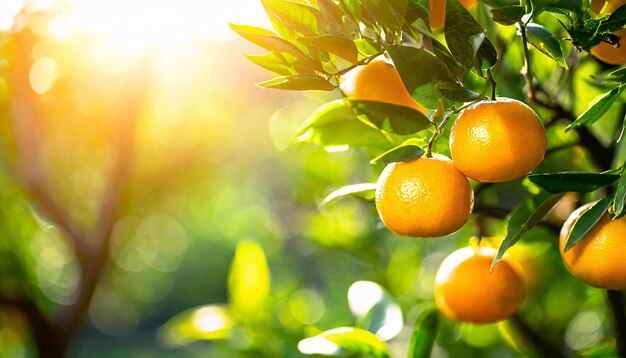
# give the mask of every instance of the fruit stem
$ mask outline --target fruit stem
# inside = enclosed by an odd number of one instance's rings
[[[384,54],[384,50],[379,52],[373,55],[367,57],[342,70],[339,71],[332,74],[331,77],[344,75],[345,74],[355,68],[359,66],[368,64],[370,62],[381,55]]]
[[[607,290],[607,296],[610,304],[614,322],[615,336],[617,352],[617,356],[621,358],[626,358],[626,317],[624,293],[621,291]]]
[[[491,90],[492,88],[491,95],[491,99],[495,101],[496,99],[496,82],[492,69],[489,69],[487,70],[489,78],[489,82],[491,83]]]
[[[452,114],[448,114],[439,124],[436,128],[428,143],[427,149],[425,153],[425,157],[431,158],[432,156],[432,148],[438,136],[443,133],[443,130],[447,124],[451,115]]]

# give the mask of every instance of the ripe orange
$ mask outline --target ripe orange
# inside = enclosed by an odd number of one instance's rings
[[[568,252],[564,252],[565,245],[570,232],[574,224],[582,214],[590,208],[592,204],[585,204],[572,213],[563,226],[560,234],[559,247],[565,265],[574,276],[593,287],[616,290],[626,290],[626,252],[623,247],[626,242],[626,216],[613,221],[608,213],[576,244]]]
[[[445,26],[446,0],[429,0],[429,22],[431,30],[435,31],[444,27]],[[478,0],[460,0],[461,4],[467,9],[470,9],[476,5]]]
[[[490,270],[491,264],[497,253],[497,249],[486,247],[465,247],[450,254],[442,263],[436,275],[435,290],[435,302],[440,311],[447,317],[454,320],[473,323],[490,323],[508,318],[516,312],[523,302],[526,294],[526,285],[522,271],[517,262],[506,255],[495,267],[492,273]]]
[[[358,67],[348,73],[344,78],[341,87],[345,95],[349,98],[359,100],[365,100],[382,102],[411,107],[425,114],[427,110],[416,102],[408,92],[399,74],[394,66],[381,59],[377,59],[367,64]]]
[[[620,38],[620,46],[616,47],[606,42],[602,42],[596,46],[591,49],[591,54],[599,60],[608,64],[615,65],[621,65],[626,63],[626,29],[622,29],[612,33]]]
[[[543,159],[545,153],[547,142],[545,131],[542,123],[534,111],[527,105],[517,100],[503,98],[496,101],[488,100],[479,102],[464,109],[457,118],[451,130],[450,141],[451,157],[458,169],[469,178],[483,182],[499,182],[508,181],[522,176],[533,170]]]
[[[450,159],[442,156],[432,158],[424,157],[408,162],[388,164],[378,179],[376,193],[376,205],[380,218],[389,229],[398,234],[415,237],[435,237],[444,236],[454,232],[461,228],[468,220],[473,207],[473,191],[466,177],[458,171]]]

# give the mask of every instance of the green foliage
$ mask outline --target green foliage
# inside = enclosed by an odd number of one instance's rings
[[[620,177],[619,175],[610,173],[589,173],[567,172],[559,173],[535,174],[529,176],[529,180],[539,186],[543,189],[553,194],[569,192],[588,193],[610,185],[616,182]]]
[[[391,356],[385,342],[370,332],[359,328],[349,327],[341,327],[323,332],[319,335],[301,340],[298,346],[301,352],[305,354],[315,354],[327,356],[340,356],[349,353],[360,357],[383,358],[387,358]]]
[[[436,308],[431,308],[423,311],[417,320],[414,328],[409,349],[409,358],[425,358],[430,357],[438,330],[440,315]]]
[[[565,246],[564,251],[567,252],[586,235],[605,214],[615,198],[612,195],[606,197],[590,206],[576,221],[572,227]]]
[[[551,194],[547,192],[541,192],[538,194],[530,197],[520,203],[510,214],[507,221],[507,233],[499,248],[498,252],[492,263],[492,269],[504,255],[508,249],[520,240],[529,230],[540,222],[552,208],[563,196],[563,194]]]

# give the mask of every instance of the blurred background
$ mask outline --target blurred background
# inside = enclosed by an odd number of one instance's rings
[[[333,190],[348,184],[374,182],[381,168],[368,165],[370,154],[354,149],[335,151],[307,144],[291,144],[296,128],[318,106],[339,96],[338,92],[302,94],[259,89],[253,84],[270,77],[248,61],[242,54],[261,55],[263,51],[235,37],[227,22],[268,26],[261,4],[253,0],[174,1],[68,0],[1,0],[0,9],[0,292],[27,292],[47,314],[54,315],[72,304],[79,285],[82,267],[64,230],[53,224],[34,178],[71,222],[70,231],[84,232],[97,225],[102,203],[106,203],[115,172],[120,139],[133,138],[121,148],[127,169],[119,188],[119,204],[111,224],[110,265],[99,282],[82,328],[72,344],[71,356],[178,357],[297,357],[299,340],[334,327],[375,324],[363,312],[377,303],[386,309],[386,321],[378,324],[388,332],[393,356],[405,356],[413,324],[423,310],[432,305],[434,275],[442,259],[455,248],[466,245],[473,232],[471,225],[445,239],[417,240],[398,237],[380,226],[373,204],[349,199],[318,209],[318,203]],[[540,226],[528,234],[530,244],[516,246],[534,288],[522,312],[532,328],[577,350],[610,346],[612,332],[602,292],[580,284],[565,271],[555,246],[556,234]],[[435,356],[498,357],[526,355],[529,351],[507,323],[477,326],[446,322],[434,352]],[[35,355],[27,323],[15,311],[0,308],[0,357],[22,357]],[[585,152],[575,149],[548,159],[546,166],[562,170],[591,168]],[[513,184],[486,192],[486,199],[512,206],[526,194]],[[502,91],[521,96],[521,80],[502,81]],[[552,218],[557,225],[570,213],[572,203]],[[551,143],[570,141],[554,129]],[[492,235],[503,234],[498,221],[494,221]],[[24,96],[25,83],[36,95]],[[32,36],[17,35],[27,28]],[[537,75],[549,76],[549,67]]]

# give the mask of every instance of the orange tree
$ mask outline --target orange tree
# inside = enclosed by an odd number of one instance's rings
[[[413,237],[472,236],[470,247],[449,255],[439,270],[434,288],[437,308],[449,318],[463,322],[483,323],[505,320],[500,333],[517,349],[543,356],[564,356],[579,348],[592,355],[626,355],[626,320],[622,290],[626,289],[625,218],[626,181],[623,138],[625,110],[622,92],[626,78],[622,65],[626,62],[622,37],[626,32],[626,7],[620,2],[557,0],[483,0],[479,2],[451,0],[386,0],[382,1],[318,0],[303,1],[261,0],[275,31],[244,25],[230,25],[239,35],[270,52],[248,58],[255,64],[280,76],[258,84],[265,88],[302,91],[341,91],[342,97],[322,105],[292,131],[295,146],[315,144],[332,152],[352,150],[362,166],[374,165],[365,182],[339,188],[320,203],[325,207],[347,196],[375,202],[374,217],[396,234]],[[538,282],[557,278],[550,272],[564,266],[560,259],[532,269],[518,248],[544,242],[558,255],[559,249],[567,268],[584,283],[606,291],[606,305],[614,330],[579,346],[576,334],[558,327],[558,320],[547,313],[550,298],[536,293]],[[328,344],[341,351],[374,356],[388,356],[385,340],[390,338],[370,326],[369,332],[355,328],[337,328],[299,342],[302,354],[335,354]],[[428,356],[435,342],[455,353],[440,331],[451,329],[434,309],[420,309],[409,351],[412,357]],[[572,214],[561,230],[561,226],[578,201],[589,204]],[[593,329],[593,323],[580,321],[578,330]],[[425,247],[438,243],[428,238]],[[545,281],[541,287],[560,284]],[[519,307],[525,296],[530,302]],[[543,321],[532,315],[547,315]]]

